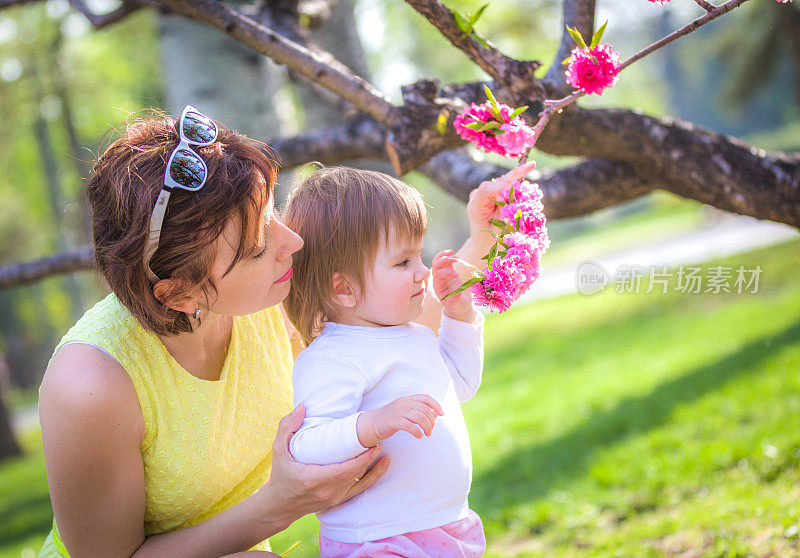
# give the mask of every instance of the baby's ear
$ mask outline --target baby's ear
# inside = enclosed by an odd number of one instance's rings
[[[332,278],[334,294],[337,300],[338,304],[345,308],[351,309],[355,307],[357,303],[357,293],[351,281],[343,274],[339,272],[335,272]]]

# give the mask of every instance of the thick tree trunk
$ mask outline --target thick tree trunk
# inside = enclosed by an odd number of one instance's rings
[[[179,114],[186,104],[191,104],[215,119],[258,140],[284,134],[275,97],[283,86],[283,71],[266,58],[227,36],[201,23],[176,15],[160,15],[159,21],[162,68],[166,109],[173,114]]]
[[[21,450],[14,436],[9,416],[2,397],[0,393],[0,462],[8,458],[21,455]]]

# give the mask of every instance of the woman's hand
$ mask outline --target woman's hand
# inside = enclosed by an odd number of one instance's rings
[[[470,224],[470,241],[473,245],[471,248],[482,255],[487,254],[494,242],[494,238],[485,230],[489,229],[496,230],[489,221],[499,215],[499,209],[494,202],[500,191],[516,180],[520,180],[535,168],[535,161],[529,161],[492,180],[483,182],[475,189],[470,192],[467,208]],[[474,266],[478,263],[470,261]]]
[[[475,317],[475,311],[472,304],[472,298],[469,292],[463,292],[444,298],[448,294],[456,290],[463,283],[453,265],[457,259],[454,255],[452,250],[445,250],[436,255],[433,260],[431,268],[432,278],[435,294],[442,303],[444,314],[453,319],[471,323]]]
[[[373,485],[387,469],[389,465],[388,456],[375,461],[380,455],[380,447],[374,447],[345,462],[328,465],[308,465],[297,462],[292,456],[289,450],[289,441],[302,424],[305,416],[305,409],[300,404],[292,413],[281,420],[273,447],[272,470],[270,480],[259,490],[258,494],[263,494],[266,506],[273,509],[265,513],[271,517],[278,515],[284,518],[287,526],[306,514],[321,511],[339,504],[359,494]]]

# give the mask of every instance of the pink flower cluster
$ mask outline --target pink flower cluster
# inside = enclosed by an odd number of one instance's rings
[[[550,244],[542,202],[542,192],[537,184],[524,181],[515,181],[498,196],[501,207],[500,214],[508,226],[493,250],[494,256],[482,272],[482,280],[472,285],[470,290],[476,303],[501,312],[507,310],[514,301],[527,291],[539,276],[542,269],[540,265],[542,254],[546,251]]]
[[[574,87],[589,94],[594,93],[600,95],[604,89],[612,86],[617,82],[620,71],[619,54],[607,43],[602,43],[592,48],[588,47],[575,47],[570,56],[566,73],[567,82]]]
[[[655,3],[663,5],[668,3],[672,0],[648,0],[652,3]],[[780,1],[782,0],[778,0]]]
[[[513,107],[503,104],[497,104],[497,113],[493,112],[492,101],[487,101],[480,105],[473,103],[466,111],[455,118],[454,126],[459,136],[463,139],[471,142],[486,153],[495,153],[505,157],[520,158],[535,142],[535,137],[533,131],[520,116],[511,117],[514,111]],[[497,122],[497,127],[479,131],[466,126],[473,123],[486,124]]]

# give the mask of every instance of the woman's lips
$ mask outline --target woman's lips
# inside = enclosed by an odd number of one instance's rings
[[[279,283],[284,282],[288,280],[292,277],[293,273],[293,269],[291,266],[283,276],[282,276],[276,281],[274,282]]]

